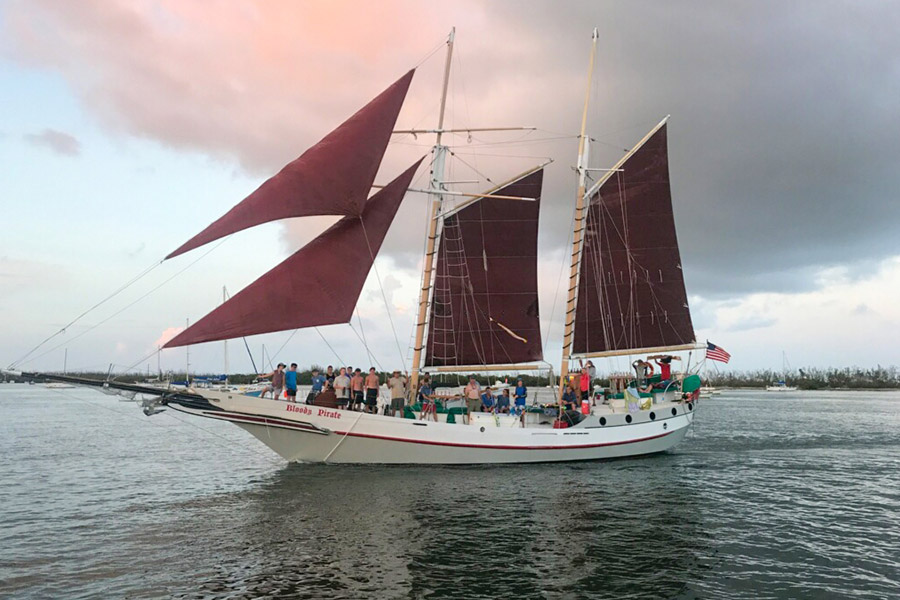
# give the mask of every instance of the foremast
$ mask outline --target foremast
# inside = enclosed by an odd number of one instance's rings
[[[429,187],[431,203],[427,232],[422,282],[419,299],[409,390],[412,399],[418,387],[419,374],[427,320],[427,308],[432,284],[434,260],[438,222],[443,200],[444,180],[444,167],[448,148],[442,144],[442,138],[452,56],[455,37],[455,26],[450,31],[447,43],[447,53],[444,72],[436,141],[433,149],[434,159],[432,165]]]
[[[584,234],[586,178],[587,174],[589,149],[586,136],[586,129],[592,78],[598,38],[598,31],[595,27],[593,31],[586,90],[580,134],[577,168],[578,184],[576,199],[575,217],[573,224],[573,238],[567,299],[558,395],[561,400],[569,370],[569,365],[574,337],[574,327],[581,258]]]
[[[532,198],[495,194],[507,184],[502,184],[485,193],[474,194],[448,190],[444,175],[447,156],[450,152],[449,147],[443,144],[443,134],[455,132],[474,132],[530,130],[534,127],[494,127],[451,129],[444,129],[445,112],[455,36],[455,26],[448,37],[438,124],[436,129],[420,129],[398,130],[393,133],[435,133],[436,139],[432,151],[433,157],[428,190],[413,189],[409,191],[424,192],[431,196],[430,214],[427,225],[423,272],[418,305],[409,388],[410,400],[414,399],[419,386],[419,377],[422,366],[428,331],[429,313],[433,299],[435,275],[435,257],[444,219],[472,203],[485,198],[513,200],[532,200]],[[451,210],[443,210],[444,200],[447,196],[469,198]],[[511,183],[544,167],[549,161],[537,167],[530,169],[506,183]]]

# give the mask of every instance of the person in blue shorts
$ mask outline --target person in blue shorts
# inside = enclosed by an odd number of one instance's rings
[[[519,414],[525,412],[527,396],[527,388],[524,384],[523,380],[521,378],[517,380],[515,391],[515,405],[516,413]]]
[[[313,369],[312,372],[311,382],[312,386],[310,392],[307,397],[306,403],[312,405],[316,396],[323,391],[326,380],[325,376],[319,373],[318,369]]]
[[[288,401],[296,403],[297,385],[298,377],[297,368],[297,363],[292,363],[289,370],[285,372],[285,387]]]

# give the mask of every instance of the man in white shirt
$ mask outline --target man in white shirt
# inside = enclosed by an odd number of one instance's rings
[[[350,398],[350,378],[348,377],[346,368],[341,367],[339,375],[334,379],[334,387],[338,400],[338,404],[339,408],[347,409]]]
[[[400,374],[400,370],[395,370],[387,382],[391,397],[390,412],[391,416],[396,416],[398,411],[402,418],[403,412],[407,396],[407,388],[408,382],[406,377]]]

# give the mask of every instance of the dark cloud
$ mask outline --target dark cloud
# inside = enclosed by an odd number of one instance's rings
[[[900,230],[900,204],[896,197],[900,181],[900,147],[895,138],[900,112],[900,39],[894,34],[900,7],[892,3],[798,2],[772,4],[753,2],[703,3],[630,2],[569,4],[558,16],[549,5],[537,4],[534,11],[514,11],[511,4],[491,3],[495,16],[510,15],[545,36],[547,57],[539,65],[548,68],[574,56],[587,45],[576,23],[600,23],[601,47],[598,67],[600,112],[590,123],[610,145],[630,146],[641,134],[635,131],[604,135],[602,131],[671,113],[669,139],[674,201],[687,282],[693,293],[736,294],[752,291],[793,291],[812,288],[819,268],[894,255],[900,248],[895,241]],[[613,162],[619,153],[600,148],[605,165]],[[566,223],[555,224],[552,211],[545,225],[563,231]]]
[[[80,154],[81,148],[80,142],[73,136],[64,132],[52,129],[45,129],[39,133],[31,133],[22,135],[24,140],[36,146],[48,148],[59,154],[67,156],[76,156]]]
[[[12,56],[60,70],[103,123],[113,130],[237,160],[243,169],[259,174],[274,172],[421,58],[453,24],[459,25],[447,123],[454,126],[535,125],[542,130],[531,134],[485,134],[450,137],[455,152],[472,166],[455,161],[452,178],[467,179],[486,173],[500,181],[550,155],[557,160],[546,172],[540,244],[550,252],[567,241],[574,195],[574,165],[591,28],[599,25],[600,39],[589,121],[594,165],[610,166],[665,114],[672,114],[669,129],[671,179],[686,280],[691,294],[725,297],[757,291],[798,291],[816,287],[820,269],[876,260],[898,252],[900,147],[895,140],[900,109],[900,38],[895,31],[900,9],[896,3],[818,2],[583,2],[522,2],[460,3],[444,10],[406,2],[378,5],[385,27],[371,28],[372,15],[352,4],[313,8],[274,2],[222,9],[214,20],[184,4],[162,1],[159,8],[145,12],[120,2],[21,3],[7,13],[6,33]],[[426,199],[410,195],[383,247],[404,268],[420,258]],[[417,72],[401,121],[402,127],[434,125],[442,62],[440,51]],[[383,184],[426,151],[431,139],[396,139],[378,178]],[[223,211],[239,198],[223,201]]]

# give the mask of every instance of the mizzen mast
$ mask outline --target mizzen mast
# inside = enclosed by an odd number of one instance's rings
[[[565,325],[562,349],[562,355],[558,395],[561,400],[568,372],[574,337],[574,327],[577,293],[579,282],[579,269],[585,229],[585,206],[586,178],[588,167],[588,156],[589,148],[587,144],[586,129],[594,61],[598,37],[598,31],[595,27],[593,31],[587,83],[579,142],[579,150],[577,166],[578,182],[569,281],[565,318]]]

